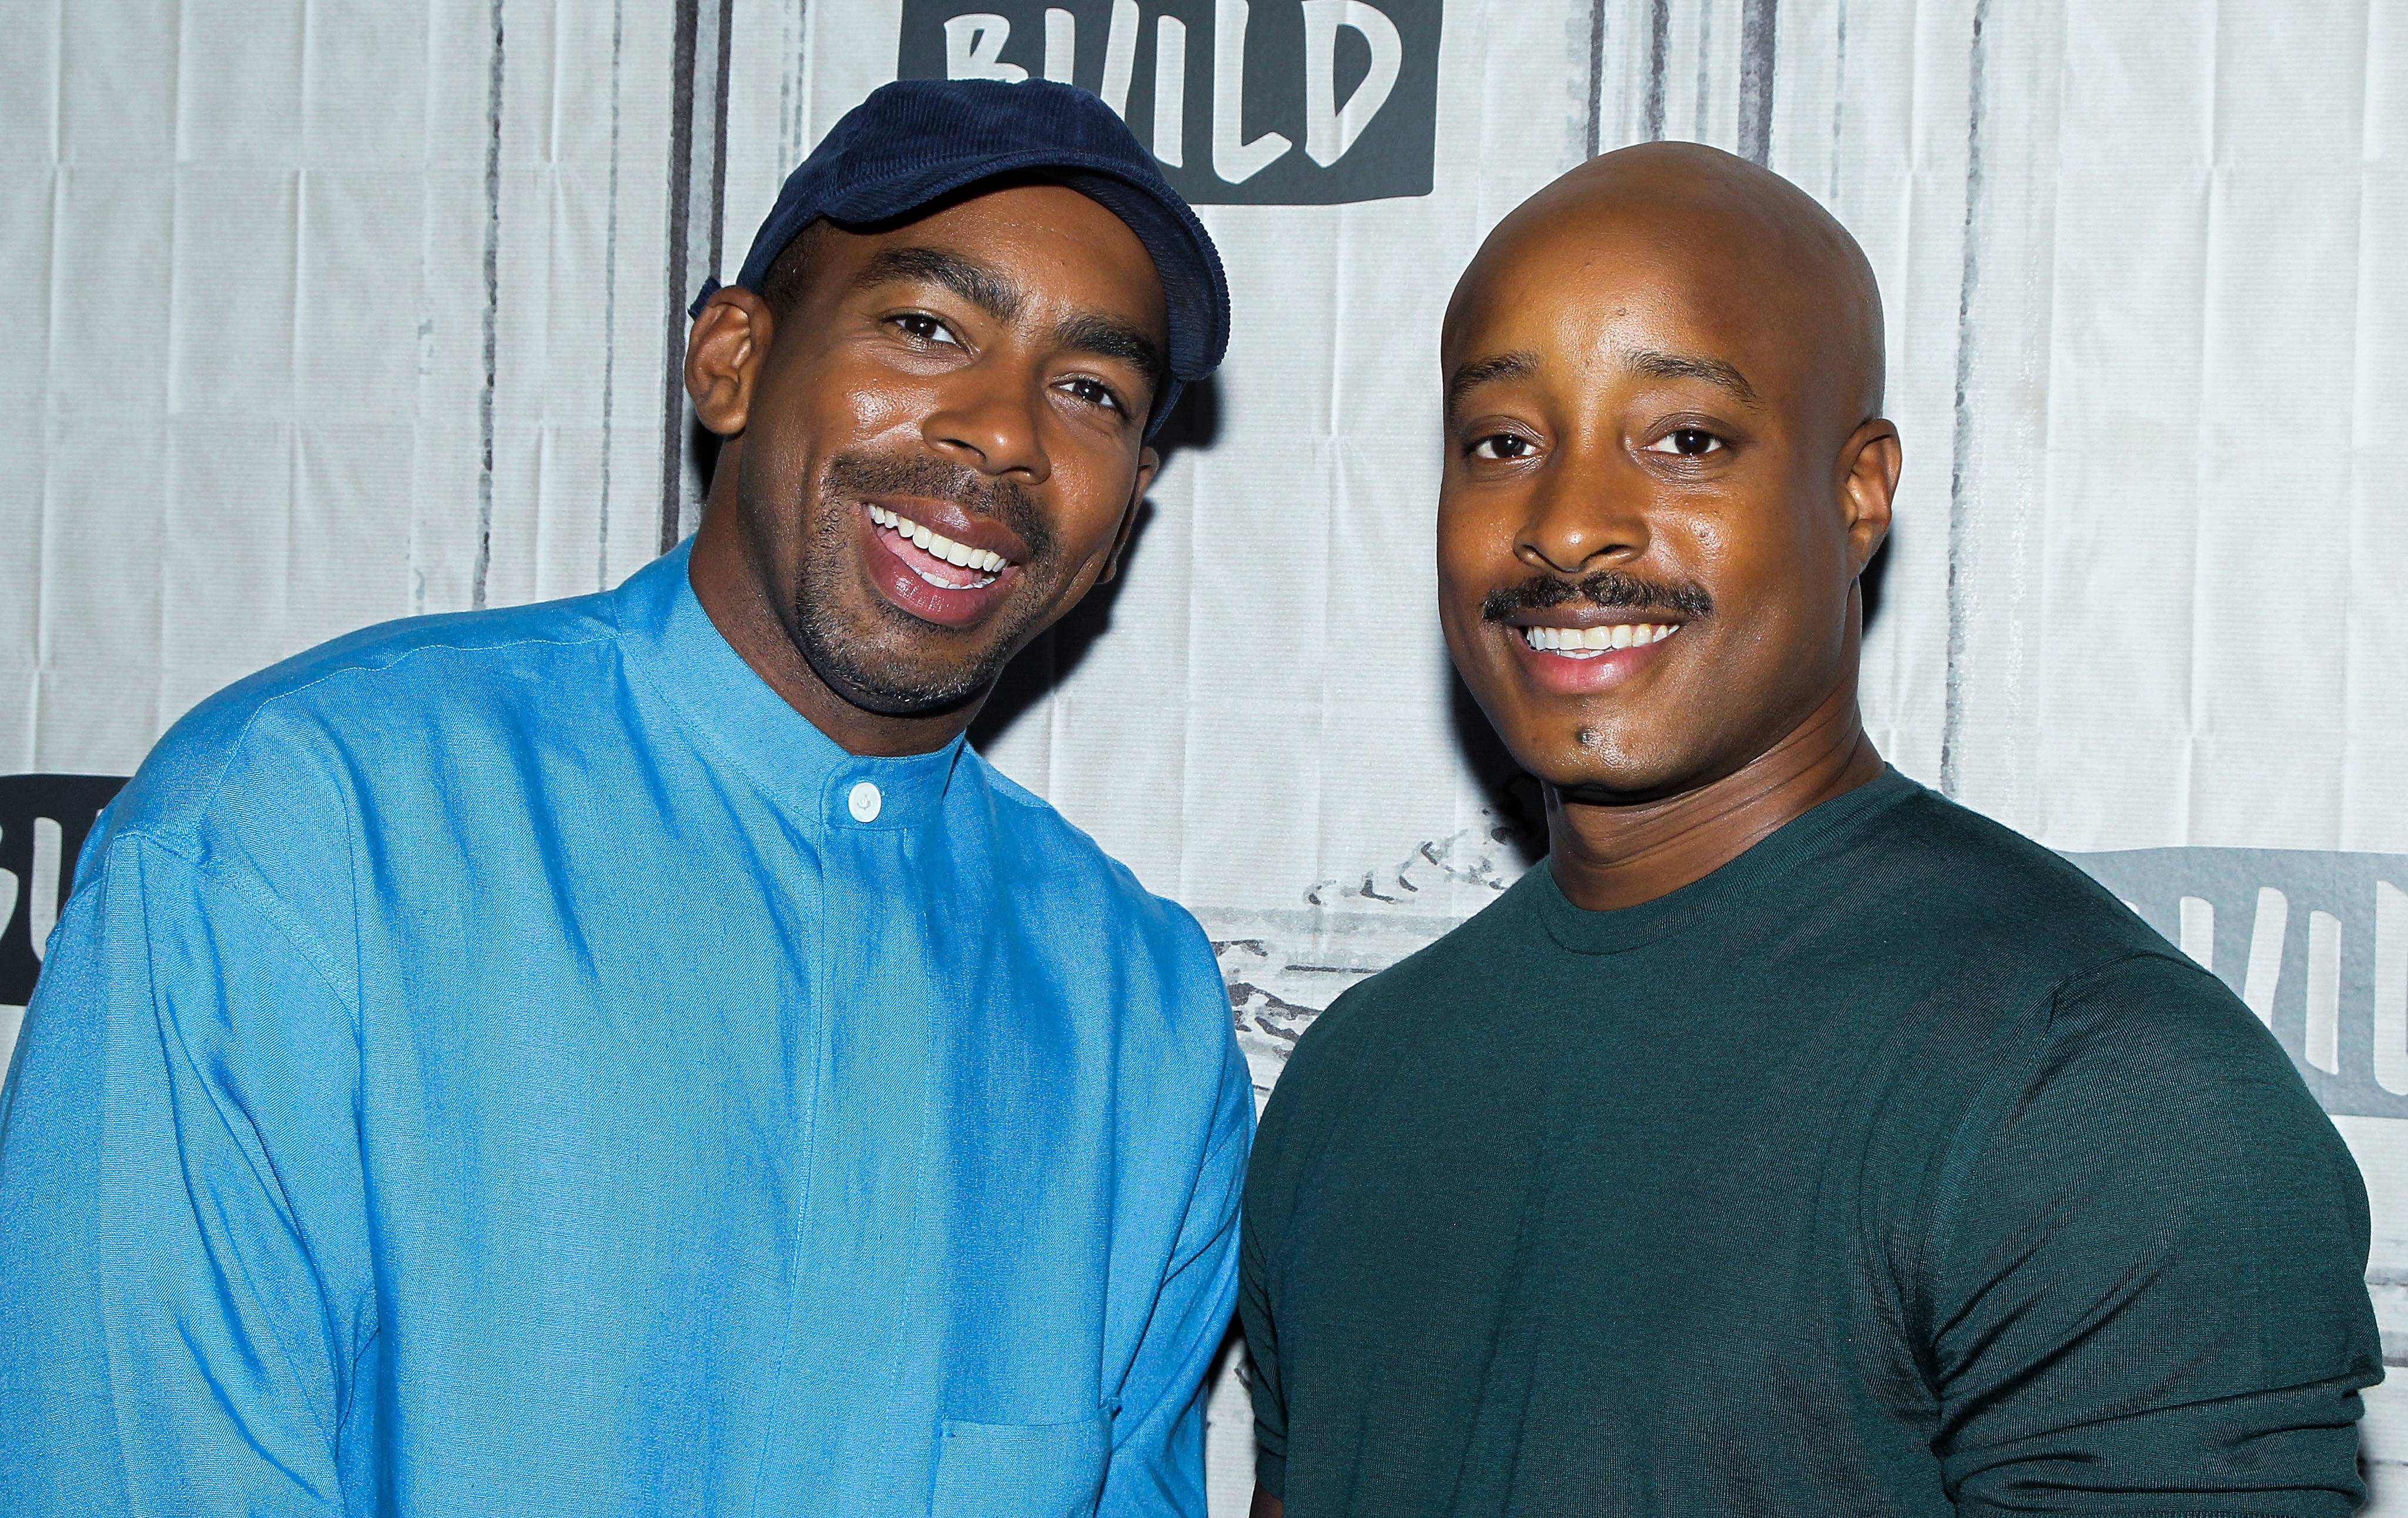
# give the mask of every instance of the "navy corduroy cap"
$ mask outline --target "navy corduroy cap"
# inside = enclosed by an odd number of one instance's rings
[[[855,225],[896,220],[986,180],[1010,175],[1060,183],[1086,195],[1126,223],[1150,253],[1165,292],[1170,369],[1146,425],[1149,437],[1166,419],[1184,384],[1211,373],[1225,354],[1229,330],[1229,296],[1217,248],[1189,205],[1165,180],[1126,125],[1097,95],[1058,82],[912,80],[885,84],[845,116],[785,181],[735,282],[758,294],[787,243],[815,220]],[[709,282],[692,308],[695,315],[718,285]]]

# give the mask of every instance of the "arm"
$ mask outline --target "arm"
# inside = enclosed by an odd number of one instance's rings
[[[1114,1445],[1098,1517],[1181,1515],[1204,1518],[1204,1381],[1226,1336],[1236,1294],[1239,1208],[1254,1121],[1251,1083],[1232,1035],[1207,1157],[1198,1171],[1178,1239],[1122,1394],[1122,1409],[1113,1429]]]
[[[1254,1417],[1254,1438],[1256,1482],[1250,1518],[1283,1518],[1287,1411],[1269,1281],[1270,1235],[1283,1220],[1266,1176],[1277,1160],[1285,1108],[1275,1099],[1257,1144],[1254,1175],[1250,1176],[1240,1253],[1239,1309],[1247,1347],[1251,1400]]]
[[[214,877],[152,842],[129,835],[100,855],[97,877],[76,894],[53,940],[0,1109],[0,1272],[10,1298],[0,1317],[0,1511],[13,1515],[243,1513],[258,1518],[318,1518],[346,1510],[337,1450],[359,1405],[353,1373],[374,1333],[353,1105],[358,1058],[351,1013],[264,887]]]
[[[1952,1152],[1929,1236],[1925,1306],[1930,1374],[1941,1397],[1942,1481],[1961,1513],[2153,1511],[2177,1501],[2184,1511],[2347,1515],[2364,1496],[2356,1464],[2359,1390],[2381,1378],[2380,1349],[2363,1281],[2369,1233],[2365,1194],[2348,1153],[2273,1039],[2222,987],[2190,965],[2151,956],[2115,963],[2060,990],[2047,1034]]]

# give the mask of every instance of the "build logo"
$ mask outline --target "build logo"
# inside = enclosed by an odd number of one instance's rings
[[[2408,856],[2299,850],[2186,847],[2068,855],[2195,961],[2221,977],[2276,1035],[2328,1113],[2408,1119]]]
[[[32,995],[50,931],[72,887],[76,859],[101,811],[126,782],[114,776],[34,773],[0,775],[0,1071],[5,1071],[12,1053],[23,1007]]]
[[[1326,204],[1426,195],[1432,187],[1442,0],[904,0],[897,77],[1058,80],[1090,90],[1111,104],[1154,155],[1170,183],[1195,203]]]

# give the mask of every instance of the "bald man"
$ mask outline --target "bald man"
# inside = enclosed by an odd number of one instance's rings
[[[2382,1357],[2364,1284],[2368,1205],[2347,1151],[2271,1034],[2241,1004],[2071,865],[1885,767],[1857,716],[1862,571],[1887,531],[1901,444],[1883,416],[1880,300],[1862,252],[1812,199],[1765,170],[1700,146],[1648,145],[1585,164],[1507,217],[1460,281],[1443,329],[1446,456],[1437,533],[1440,616],[1456,669],[1546,800],[1551,855],[1470,923],[1340,999],[1301,1039],[1265,1116],[1246,1193],[1241,1297],[1260,1439],[1258,1515],[1999,1513],[2002,1512],[2346,1514],[2362,1500],[2355,1424]]]

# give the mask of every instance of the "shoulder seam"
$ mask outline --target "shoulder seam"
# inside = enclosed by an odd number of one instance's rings
[[[430,643],[413,647],[385,664],[348,663],[262,700],[245,716],[240,727],[223,746],[206,792],[193,802],[192,817],[195,824],[212,810],[236,759],[258,723],[275,708],[319,687],[349,675],[380,673],[398,668],[422,654],[437,652],[480,653],[539,644],[566,648],[613,641],[612,633],[571,640],[526,638],[482,645],[466,645],[451,643]],[[127,835],[165,839],[167,831],[145,824],[130,822],[125,829]]]
[[[268,894],[245,888],[239,883],[166,846],[162,840],[131,834],[113,846],[154,850],[190,867],[198,877],[222,881],[263,911],[271,924],[322,979],[345,1011],[352,1029],[355,1049],[360,1036],[357,1014],[305,943],[294,937],[289,917]],[[259,1177],[263,1189],[272,1193],[277,1211],[286,1228],[297,1231],[296,1212],[281,1178],[271,1164],[267,1174]],[[327,1438],[335,1438],[343,1420],[337,1409],[325,1406],[313,1387],[305,1397],[312,1416]],[[301,1361],[279,1323],[272,1323],[267,1338],[282,1357],[287,1369],[297,1374]],[[165,1021],[167,1036],[175,1038],[185,1060],[194,1059],[179,1019],[170,1015]],[[214,1091],[209,1091],[207,1104],[219,1122],[232,1132],[236,1129],[224,1111],[225,1101]],[[147,911],[141,928],[146,962],[152,952]],[[247,1268],[237,1260],[236,1267],[248,1277]]]
[[[2170,963],[2178,969],[2214,978],[2180,952],[2143,947],[2124,950],[2096,964],[2069,972],[2057,979],[2049,989],[2044,1032],[2055,1028],[2059,1011],[2069,993],[2086,983],[2100,979],[2114,971],[2132,963],[2154,961]]]
[[[237,894],[262,915],[322,983],[351,1021],[355,1041],[361,1034],[360,1012],[355,997],[342,990],[339,974],[324,947],[282,902],[272,893],[212,862],[181,851],[162,836],[131,831],[123,838],[110,846],[112,852],[121,847],[140,847],[164,854],[190,869],[196,877],[225,888]],[[95,879],[106,871],[94,871]]]
[[[975,747],[966,745],[967,756],[980,766],[990,778],[989,790],[1028,810],[1050,814],[1060,819],[1065,826],[1077,830],[1052,803],[1038,796],[995,764]]]
[[[1930,1305],[1925,1294],[1928,1273],[1944,1251],[1943,1230],[1950,1225],[1942,1214],[1953,1206],[1996,1137],[2001,1115],[1992,1101],[1971,1103],[1944,1144],[1940,1175],[1922,1209],[1924,1223],[1917,1231],[1916,1308],[1928,1317]],[[2125,949],[2100,962],[2068,972],[2047,987],[2041,1022],[2018,1034],[2011,1052],[2001,1057],[1988,1072],[1987,1080],[1995,1083],[2011,1068],[2027,1069],[2045,1057],[2060,1009],[2071,991],[2128,964],[2157,960],[2205,976],[2209,974],[2171,947],[2164,950],[2149,947]],[[1985,1130],[1976,1144],[1971,1131],[1978,1124]]]

